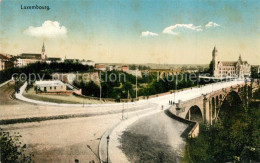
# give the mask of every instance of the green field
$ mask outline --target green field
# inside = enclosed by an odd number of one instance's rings
[[[109,103],[107,102],[101,101],[101,102],[98,100],[89,99],[85,98],[77,97],[71,94],[72,95],[62,95],[44,94],[39,94],[41,93],[36,94],[33,88],[30,88],[27,92],[25,91],[23,92],[23,96],[24,96],[31,99],[42,101],[58,103],[77,104],[92,104]]]

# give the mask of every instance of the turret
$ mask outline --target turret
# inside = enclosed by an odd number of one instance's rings
[[[240,53],[238,61],[242,62],[241,54]]]
[[[216,46],[215,46],[212,52],[212,61],[213,75],[215,76],[217,72],[216,72],[218,69],[217,64],[218,66],[218,56],[217,58],[218,54],[218,50],[216,48]]]
[[[216,48],[216,46],[215,46],[212,52],[212,61],[216,60],[217,62],[217,52],[218,52]]]

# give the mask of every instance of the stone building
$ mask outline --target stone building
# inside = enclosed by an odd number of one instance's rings
[[[230,61],[232,62],[226,61],[219,61],[218,58],[218,51],[215,46],[212,52],[212,65],[213,76],[217,78],[227,77],[231,77],[240,78],[249,77],[251,74],[251,65],[246,62],[248,61],[242,61],[241,54],[239,57],[238,61]]]

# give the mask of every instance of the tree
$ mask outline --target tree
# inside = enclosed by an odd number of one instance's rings
[[[209,68],[207,72],[208,73],[211,75],[213,75],[213,62],[211,61],[209,65]]]
[[[0,138],[1,156],[1,162],[6,163],[14,163],[23,162],[21,163],[31,162],[32,160],[32,154],[26,155],[26,144],[25,144],[21,146],[21,142],[19,141],[20,135],[11,136],[10,137],[9,132],[2,132],[1,130],[0,134]]]
[[[100,95],[100,87],[97,85],[92,81],[91,81],[85,85],[84,89],[85,95],[90,96],[99,97]]]

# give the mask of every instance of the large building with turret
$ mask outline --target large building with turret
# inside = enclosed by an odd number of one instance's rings
[[[251,74],[251,65],[246,61],[242,61],[241,55],[240,55],[238,60],[236,61],[219,61],[218,58],[218,51],[215,46],[212,52],[212,62],[211,64],[213,73],[212,71],[212,73],[214,77],[218,78],[222,78],[231,77],[240,78],[249,77]]]
[[[16,64],[15,62],[16,67],[22,67],[27,65],[31,63],[41,62],[45,62],[47,58],[46,54],[45,53],[45,47],[43,42],[43,44],[41,54],[29,53],[23,53],[17,56],[16,59]]]

